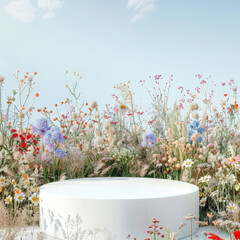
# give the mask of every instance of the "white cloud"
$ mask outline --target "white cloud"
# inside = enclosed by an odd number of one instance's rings
[[[128,0],[127,7],[129,9],[133,9],[133,10],[135,14],[131,19],[130,22],[135,22],[142,18],[148,13],[154,10],[156,6],[156,0]]]
[[[50,18],[55,16],[55,12],[54,10],[62,7],[63,5],[63,1],[59,0],[38,0],[38,7],[41,8],[46,9],[47,11],[42,17],[42,19],[45,19]]]
[[[55,12],[53,11],[47,11],[42,17],[42,19],[47,19],[55,16]]]
[[[141,0],[129,0],[127,4],[127,8],[131,8],[132,7],[139,3]]]
[[[144,14],[138,14],[134,15],[131,19],[130,22],[135,22],[144,17]]]
[[[15,19],[23,22],[28,23],[32,22],[34,20],[35,16],[36,9],[30,1],[31,0],[14,0],[5,6],[5,10],[8,15]]]

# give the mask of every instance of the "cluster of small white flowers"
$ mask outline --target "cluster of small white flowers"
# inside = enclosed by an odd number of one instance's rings
[[[124,147],[120,148],[120,151],[118,148],[114,148],[113,151],[113,156],[117,158],[124,158],[133,159],[137,157],[138,156],[137,153],[136,149],[134,147],[128,146],[130,147]]]
[[[33,179],[28,177],[28,175],[26,174],[22,176],[22,177],[19,181],[19,183],[17,183],[15,179],[9,180],[5,179],[7,178],[3,176],[0,176],[0,185],[3,186],[8,185],[6,184],[11,184],[13,188],[14,193],[13,196],[9,195],[6,197],[4,201],[6,205],[7,205],[11,204],[13,200],[19,204],[23,202],[24,200],[28,199],[33,205],[37,206],[39,203],[39,189],[35,184]],[[26,193],[22,192],[23,189],[26,189]]]

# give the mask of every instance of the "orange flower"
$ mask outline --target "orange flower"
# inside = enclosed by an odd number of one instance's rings
[[[37,72],[35,72],[32,74],[37,75]]]
[[[16,189],[15,191],[15,195],[21,194],[21,189]]]
[[[23,175],[23,178],[27,180],[29,178],[28,174]]]
[[[36,98],[39,97],[39,93],[35,93],[35,96]]]

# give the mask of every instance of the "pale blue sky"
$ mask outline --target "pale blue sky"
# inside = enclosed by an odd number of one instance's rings
[[[234,0],[131,0],[62,0],[0,0],[0,75],[6,76],[6,93],[14,84],[14,80],[11,76],[16,70],[33,72],[38,71],[37,84],[37,90],[40,94],[41,105],[53,106],[55,102],[61,101],[65,93],[64,73],[66,69],[78,72],[83,76],[82,85],[83,96],[87,101],[96,100],[103,104],[111,101],[111,95],[114,91],[112,87],[117,83],[131,81],[133,89],[143,96],[146,92],[140,87],[139,80],[146,79],[150,75],[163,74],[167,76],[174,75],[175,85],[185,85],[191,88],[196,81],[194,75],[200,73],[206,76],[210,75],[218,82],[227,81],[234,78],[238,83],[240,78],[240,0]],[[173,91],[173,99],[177,91]]]

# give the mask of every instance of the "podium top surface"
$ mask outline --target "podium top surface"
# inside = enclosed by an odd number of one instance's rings
[[[199,191],[198,187],[192,184],[187,183],[183,182],[170,180],[160,179],[147,178],[115,177],[109,177],[107,178],[87,178],[68,180],[46,184],[40,188],[40,194],[45,194],[56,195],[60,197],[66,197],[86,199],[103,199],[116,200],[145,199],[166,198],[171,197],[182,196],[195,193]]]

